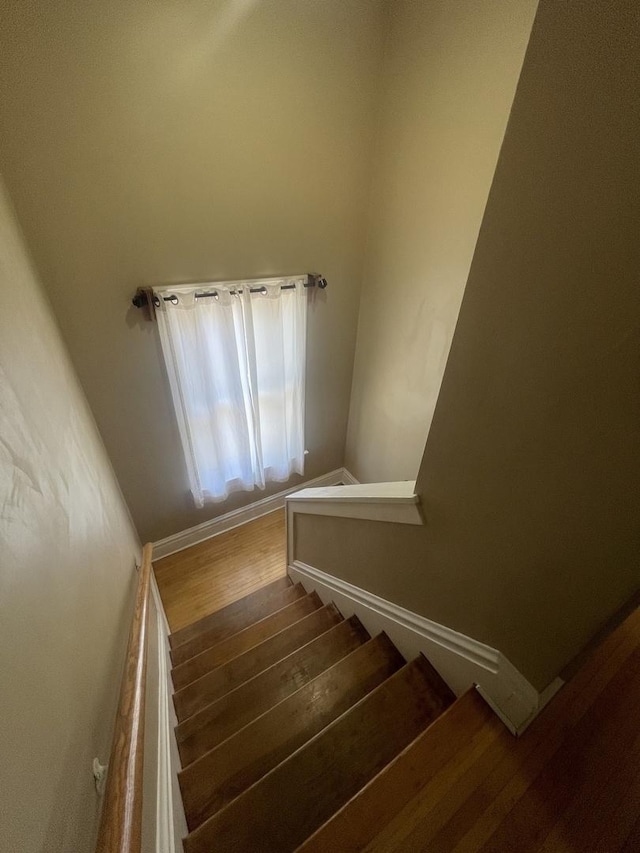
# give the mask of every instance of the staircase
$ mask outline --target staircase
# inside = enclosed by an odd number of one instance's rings
[[[345,619],[333,604],[323,605],[319,597],[285,577],[170,635],[175,710],[179,722],[175,731],[182,768],[178,775],[189,833],[184,842],[185,853],[210,853],[215,850],[285,853],[316,842],[311,839],[346,803],[400,759],[407,748],[453,703],[455,697],[424,656],[407,663],[384,633],[372,638],[356,617]],[[325,849],[339,849],[331,840]]]

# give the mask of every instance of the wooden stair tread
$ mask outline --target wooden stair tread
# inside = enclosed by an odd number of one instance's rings
[[[171,674],[175,690],[179,690],[219,666],[244,653],[285,629],[311,613],[322,608],[322,603],[317,593],[313,592],[300,598],[241,631],[222,640],[213,646],[172,669]]]
[[[364,643],[370,638],[356,616],[346,620],[327,624],[327,629],[293,650],[290,654],[243,683],[230,692],[178,725],[174,730],[183,768],[218,745]],[[328,614],[338,614],[334,607]]]
[[[220,811],[204,822],[184,840],[185,853],[208,853],[213,849],[254,852],[259,838],[261,853],[283,853],[294,850],[426,728],[447,706],[439,694],[434,695],[429,686],[433,669],[424,657],[420,657],[403,667],[305,745]],[[286,814],[281,820],[275,819],[282,810],[281,804],[286,802]]]
[[[633,846],[623,848],[625,833],[621,812],[631,821],[636,814],[640,781],[637,771],[640,745],[637,722],[640,703],[640,613],[639,609],[593,650],[580,669],[520,738],[513,738],[475,691],[469,691],[370,783],[298,848],[299,853],[328,853],[337,849],[345,851],[466,850],[602,850],[639,850],[638,835]],[[635,785],[623,777],[626,762],[634,773]]]
[[[191,831],[255,782],[404,665],[405,661],[386,635],[381,634],[356,649],[182,771],[179,778],[188,826]]]
[[[287,575],[272,582],[226,606],[176,631],[169,635],[169,642],[172,649],[189,641],[201,633],[215,629],[219,625],[224,625],[229,618],[233,618],[243,613],[246,609],[267,601],[273,595],[292,586],[292,582]]]
[[[302,584],[298,583],[275,591],[267,599],[260,598],[252,603],[247,603],[241,611],[228,613],[212,627],[201,631],[195,636],[183,643],[172,648],[170,652],[173,668],[213,646],[217,643],[249,627],[307,594]]]
[[[205,675],[174,693],[173,698],[177,719],[181,723],[241,684],[290,654],[298,648],[304,645],[344,619],[334,605],[328,605],[314,611],[278,633],[223,665],[212,670]]]
[[[496,736],[502,733],[504,726],[473,687],[455,702],[354,796],[298,848],[299,853],[328,853],[335,850],[353,851],[363,850],[416,793],[426,788],[453,757],[462,751],[471,751],[478,732],[487,725]],[[438,781],[446,794],[447,778]],[[484,746],[489,741],[486,735],[479,745]]]

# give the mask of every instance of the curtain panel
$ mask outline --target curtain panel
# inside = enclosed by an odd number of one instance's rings
[[[196,298],[195,294],[213,290],[214,285],[153,289],[161,302],[155,313],[191,489],[196,506],[201,507],[208,501],[223,501],[232,491],[262,489],[268,481],[285,482],[293,473],[304,474],[304,411],[307,295],[301,279],[259,282],[262,292],[250,293],[250,282],[215,284],[216,295]],[[283,283],[296,285],[291,289],[281,289]],[[173,301],[161,298],[170,293]]]

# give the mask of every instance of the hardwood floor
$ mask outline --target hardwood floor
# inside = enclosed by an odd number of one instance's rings
[[[174,632],[231,603],[286,574],[285,510],[278,510],[267,515],[187,549],[154,562],[154,571],[171,630]]]

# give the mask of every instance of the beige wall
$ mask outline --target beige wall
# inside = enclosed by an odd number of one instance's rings
[[[158,539],[264,495],[250,493],[196,512],[192,503],[154,325],[145,323],[129,302],[137,285],[319,271],[327,277],[330,289],[316,298],[310,310],[307,388],[307,479],[343,464],[361,272],[362,245],[377,68],[381,54],[382,4],[377,0],[321,0],[183,0],[179,3],[65,0],[59,3],[24,4],[0,2],[4,24],[0,65],[0,163],[20,219],[142,539]]]
[[[0,671],[2,675],[2,724],[0,728],[0,850],[24,853],[93,851],[99,802],[94,789],[91,766],[94,755],[107,763],[131,610],[138,543],[93,420],[26,252],[3,189],[0,185],[0,504]]]
[[[454,4],[447,0],[397,0],[392,4],[385,58],[370,213],[370,227],[361,302],[346,455],[346,466],[362,481],[415,479],[430,425],[478,233],[538,0],[458,0]]]
[[[538,688],[543,688],[640,586],[640,289],[637,282],[640,268],[640,116],[638,112],[640,17],[632,0],[567,4],[543,0],[537,15],[479,238],[433,423],[418,478],[426,519],[425,528],[315,518],[300,519],[300,558],[502,650]]]

